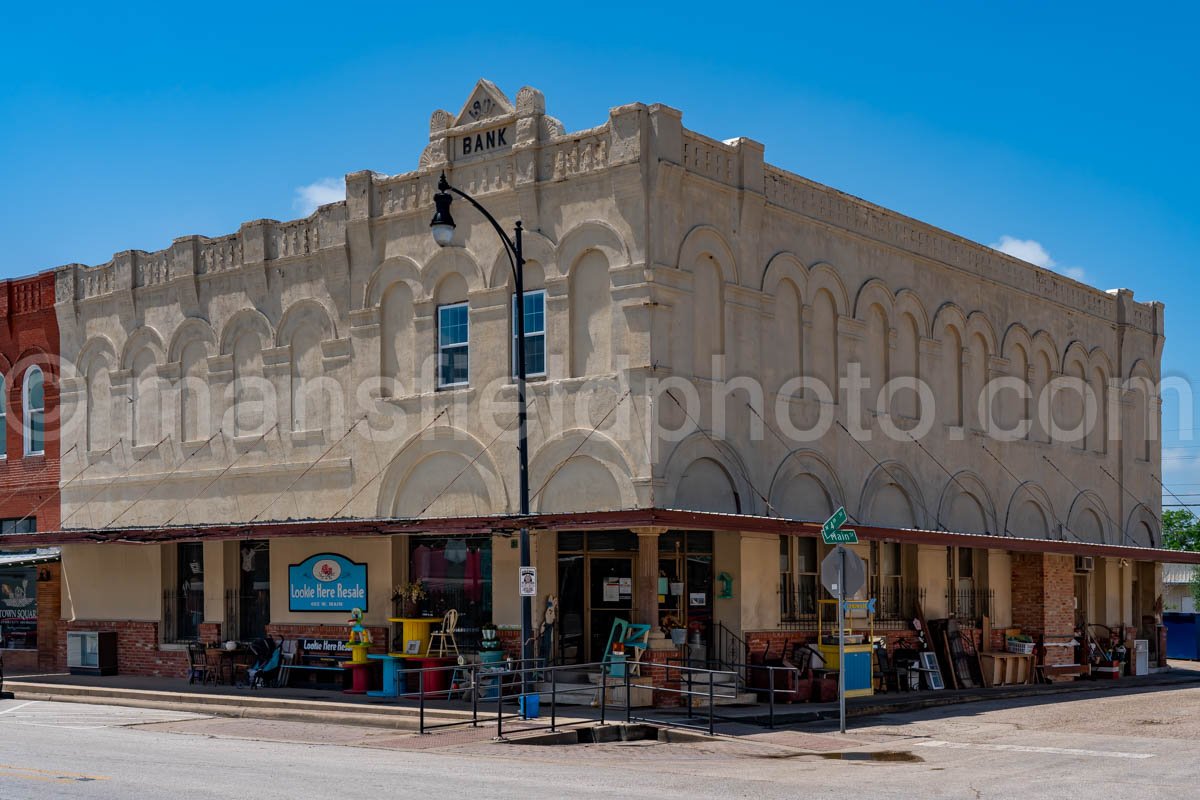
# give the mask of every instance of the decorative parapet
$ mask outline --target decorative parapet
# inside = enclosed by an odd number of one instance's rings
[[[323,207],[307,218],[283,223],[272,220],[261,220],[243,225],[240,232],[219,237],[189,236],[177,238],[169,248],[153,252],[134,250],[117,253],[109,263],[95,266],[72,264],[55,269],[55,303],[81,302],[108,296],[120,291],[161,287],[181,278],[215,275],[240,270],[247,261],[247,240],[252,246],[251,261],[300,258],[314,254],[321,250],[345,245],[346,202],[339,202]]]
[[[826,224],[841,228],[914,254],[966,270],[986,278],[1111,321],[1116,320],[1116,301],[1111,295],[937,228],[772,166],[765,166],[763,191],[768,202]],[[1140,304],[1132,315],[1133,325],[1155,333],[1153,313],[1148,305]]]
[[[557,181],[602,170],[609,166],[609,157],[611,132],[609,124],[605,124],[596,128],[555,138],[545,144],[541,153],[539,168],[539,179]]]
[[[737,186],[737,148],[685,129],[683,133],[683,164],[688,170],[726,185]]]

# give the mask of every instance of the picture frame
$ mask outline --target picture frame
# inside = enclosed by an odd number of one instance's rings
[[[417,639],[411,639],[406,641],[405,650],[405,655],[420,655],[421,641]]]
[[[933,690],[943,690],[945,686],[938,663],[936,653],[929,651],[924,651],[919,654],[921,666],[921,671],[925,676],[928,687]]]

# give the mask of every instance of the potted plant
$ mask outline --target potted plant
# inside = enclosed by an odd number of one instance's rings
[[[678,646],[686,643],[687,629],[683,627],[679,621],[674,615],[668,614],[663,617],[660,623],[660,627],[664,635],[668,636],[674,645]]]
[[[392,598],[393,603],[400,606],[400,616],[406,618],[416,618],[419,613],[419,602],[427,597],[422,583],[419,579],[414,581],[399,584],[394,587]]]

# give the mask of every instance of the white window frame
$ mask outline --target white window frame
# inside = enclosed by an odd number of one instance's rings
[[[540,337],[543,342],[543,369],[536,372],[527,372],[526,377],[544,377],[546,373],[546,352],[545,348],[546,332],[546,291],[542,289],[524,291],[525,297],[540,296],[542,305],[542,327],[540,331],[532,332],[526,328],[525,337],[527,341],[532,338]],[[515,291],[511,296],[511,309],[512,313],[510,322],[511,332],[511,374],[515,381],[517,374],[517,312],[517,297]]]
[[[32,365],[26,371],[22,383],[22,426],[24,455],[29,456],[44,455],[46,434],[45,423],[45,373],[38,365]],[[29,388],[31,384],[31,379],[35,372],[40,376],[42,392],[42,405],[37,408],[31,408],[29,401]],[[40,415],[42,436],[41,449],[37,450],[31,449],[31,420],[34,413]]]
[[[436,319],[438,343],[437,352],[437,388],[442,389],[464,387],[470,385],[470,323],[468,301],[445,304],[437,306],[437,315]],[[468,308],[467,319],[467,335],[465,341],[452,344],[445,344],[442,340],[442,311],[460,308]],[[444,361],[443,354],[447,348],[465,347],[467,355],[467,380],[459,382],[447,382],[443,373]]]
[[[6,376],[0,372],[0,460],[7,460],[7,407]]]

